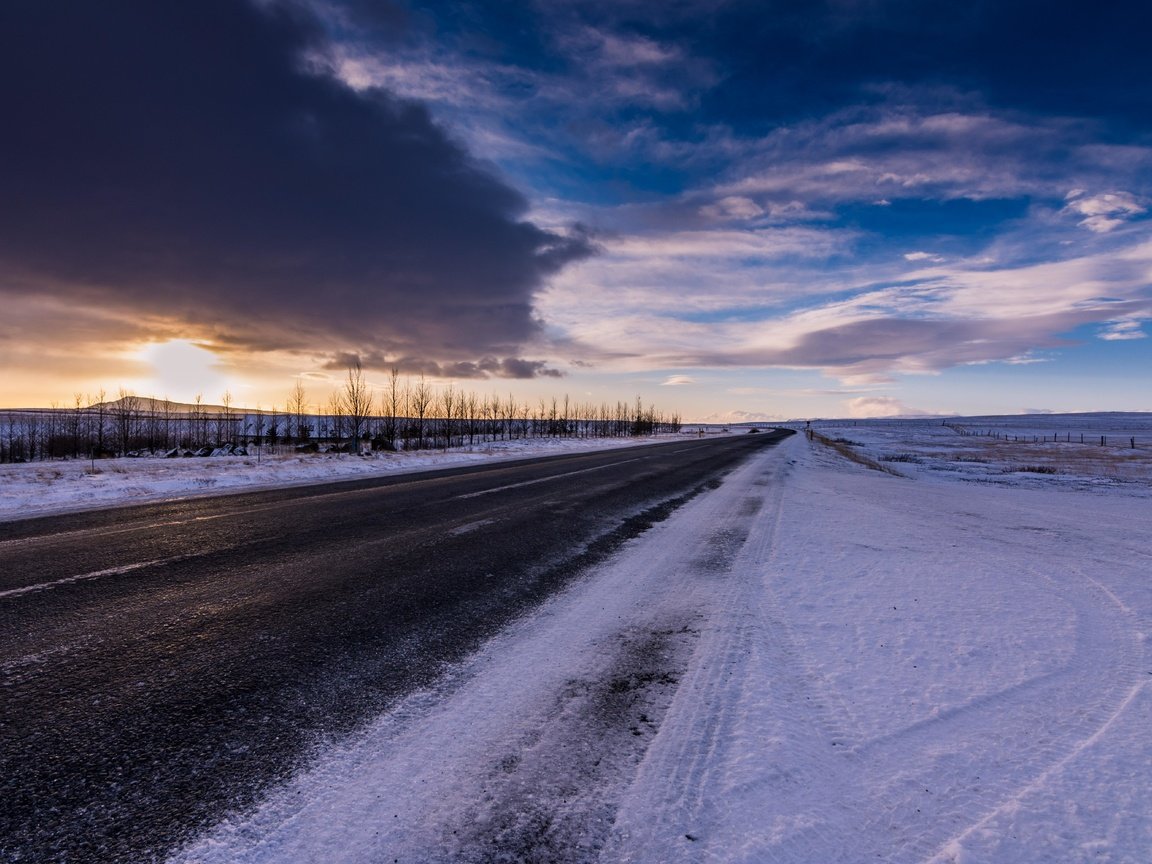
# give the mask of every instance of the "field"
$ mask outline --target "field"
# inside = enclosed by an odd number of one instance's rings
[[[816,433],[896,472],[920,479],[952,479],[1000,485],[1093,490],[1140,496],[1152,494],[1152,414],[1077,414],[1073,415],[1031,415],[1016,417],[976,417],[942,420],[838,421],[811,424]]]

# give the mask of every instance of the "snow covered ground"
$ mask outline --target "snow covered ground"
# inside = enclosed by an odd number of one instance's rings
[[[945,432],[899,432],[897,423],[838,430],[878,461],[888,454],[919,453],[922,462],[883,462],[911,476],[898,477],[853,463],[828,446],[798,435],[740,467],[531,616],[508,629],[430,691],[413,695],[352,739],[318,744],[312,768],[173,856],[175,862],[373,862],[380,861],[835,862],[1147,862],[1152,859],[1152,535],[1152,499],[1139,476],[1092,484],[1088,475],[1009,471],[1014,454],[937,469],[974,442],[952,447]]]
[[[484,443],[470,447],[355,456],[348,454],[318,454],[258,455],[167,459],[159,457],[105,459],[93,463],[83,460],[64,460],[0,465],[0,520],[22,518],[59,512],[186,497],[402,473],[469,463],[673,441],[673,435],[631,438],[522,439]]]
[[[977,417],[943,420],[836,421],[812,423],[815,431],[899,473],[922,479],[945,475],[954,479],[997,485],[1036,488],[1073,488],[1136,496],[1152,496],[1152,414],[1122,413]]]

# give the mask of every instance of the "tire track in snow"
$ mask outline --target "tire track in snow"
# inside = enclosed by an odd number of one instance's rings
[[[1147,682],[1139,681],[1130,689],[1116,709],[1099,728],[1064,757],[1057,761],[1032,782],[1021,788],[1018,792],[975,823],[967,827],[944,845],[937,854],[933,856],[927,864],[956,864],[964,858],[963,844],[966,839],[989,823],[995,818],[1020,805],[1032,794],[1039,790],[1052,779],[1054,775],[1063,770],[1079,756],[1098,742],[1121,717],[1124,713],[1148,688]]]
[[[1132,684],[1142,672],[1141,628],[1117,595],[1074,567],[1052,573],[1035,567],[1012,577],[1025,585],[1048,586],[1075,622],[1074,649],[1061,662],[995,692],[977,696],[938,714],[881,734],[856,719],[848,703],[806,655],[805,643],[787,623],[787,609],[770,591],[760,598],[751,582],[724,600],[737,616],[729,629],[709,631],[689,674],[621,812],[614,844],[601,861],[655,861],[840,862],[925,860],[994,806],[1010,803],[1103,734],[1132,697]],[[795,557],[776,561],[774,540],[767,556],[754,556],[769,582],[797,563]],[[1066,716],[1052,710],[1053,698],[1067,699],[1069,691],[1082,695],[1079,710]],[[839,566],[847,577],[854,553],[842,547]],[[740,682],[753,682],[767,693],[740,693]],[[762,609],[756,622],[740,618],[740,609]],[[772,535],[779,535],[782,510],[778,507]],[[975,524],[996,517],[978,511]]]
[[[483,800],[464,809],[443,833],[444,858],[429,859],[477,864],[492,862],[583,862],[596,860],[615,814],[618,798],[605,792],[626,785],[663,718],[691,650],[695,633],[688,619],[678,627],[663,629],[647,627],[620,634],[621,646],[613,662],[597,674],[569,680],[545,719],[502,752],[492,752],[493,769],[485,778]]]
[[[1109,725],[1128,698],[1137,675],[1136,662],[1139,646],[1126,615],[1078,574],[1072,570],[1062,592],[1077,616],[1076,650],[1069,665],[877,739],[848,747],[843,759],[852,766],[842,774],[845,788],[856,788],[860,793],[838,803],[837,810],[850,809],[858,818],[834,820],[837,830],[814,830],[804,839],[804,854],[809,860],[850,861],[877,859],[917,862],[933,854],[961,828],[1020,795],[1022,776],[1039,777],[1080,749]],[[1051,710],[1071,692],[1078,694],[1082,708],[1066,717]],[[1047,574],[1032,573],[1037,580],[1048,578]],[[785,855],[780,860],[802,860]]]
[[[695,795],[700,800],[722,801],[728,795],[765,802],[761,824],[734,824],[720,812],[714,822],[720,840],[712,846],[705,835],[697,849],[662,847],[657,857],[644,857],[642,850],[626,860],[696,860],[812,862],[921,861],[1027,792],[1104,733],[1141,685],[1144,627],[1115,594],[1077,567],[1064,567],[1058,574],[1032,568],[1016,577],[1031,585],[1050,585],[1075,620],[1075,649],[1064,665],[880,736],[866,736],[837,692],[829,691],[804,656],[803,645],[789,635],[782,609],[766,604],[762,628],[766,634],[753,663],[741,669],[753,679],[770,683],[772,707],[742,718],[734,734],[733,753],[757,753],[756,760],[728,765],[727,775],[699,779],[712,787]],[[1073,692],[1080,708],[1066,715],[1052,709]]]
[[[704,827],[715,821],[718,798],[713,794],[739,719],[734,710],[739,703],[736,693],[756,678],[748,672],[757,629],[755,605],[750,605],[757,575],[774,542],[778,527],[779,505],[790,441],[778,446],[779,457],[748,467],[756,474],[751,486],[766,489],[762,496],[746,498],[738,519],[726,529],[740,537],[740,546],[731,549],[724,560],[697,559],[698,577],[706,585],[719,613],[706,622],[703,645],[696,652],[654,746],[650,749],[619,812],[610,842],[600,860],[613,862],[696,861],[707,855],[710,837]],[[774,520],[772,529],[751,531],[754,522],[767,518]]]

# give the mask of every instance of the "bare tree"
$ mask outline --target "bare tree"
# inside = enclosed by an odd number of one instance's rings
[[[233,399],[230,391],[225,391],[221,398],[221,410],[217,417],[216,434],[217,444],[221,444],[235,441],[237,420],[236,413],[232,406]]]
[[[470,447],[474,445],[475,436],[480,408],[479,399],[474,391],[469,391],[464,399],[463,412],[467,427],[467,431]]]
[[[361,437],[367,420],[371,412],[373,400],[369,385],[364,377],[359,358],[347,366],[347,378],[340,394],[341,409],[346,418],[346,423],[351,439],[350,451],[359,453]]]
[[[96,444],[94,455],[102,455],[105,449],[106,421],[108,407],[106,403],[106,392],[101,388],[90,404],[89,409],[95,414],[96,420],[95,424]]]
[[[267,432],[268,442],[274,449],[282,432],[280,426],[281,420],[277,405],[273,404],[269,413]]]
[[[109,411],[112,416],[113,423],[120,455],[126,454],[131,448],[133,440],[138,433],[138,428],[140,412],[140,398],[131,391],[120,387],[119,398],[109,406]]]
[[[208,437],[209,415],[203,403],[203,395],[198,393],[195,397],[191,415],[191,424],[193,429],[191,446],[205,447],[208,443]]]
[[[166,450],[175,445],[173,430],[175,424],[176,414],[176,408],[173,402],[167,396],[161,402],[163,445]]]
[[[329,398],[327,409],[326,437],[338,441],[344,436],[345,420],[343,401],[340,392],[333,392]]]
[[[381,396],[384,421],[382,431],[386,449],[395,450],[400,409],[399,371],[394,366],[390,371],[387,387]]]
[[[261,408],[260,404],[258,403],[255,410],[254,421],[254,430],[255,444],[260,447],[264,442],[265,427],[267,418]]]
[[[307,401],[305,389],[301,380],[297,377],[289,393],[286,411],[291,418],[291,426],[290,435],[300,442],[305,442],[310,436],[310,430],[305,422]]]
[[[429,387],[422,374],[418,383],[411,395],[410,405],[415,423],[414,435],[417,449],[421,449],[424,443],[425,429],[425,423],[432,400],[432,395]]]
[[[441,392],[439,408],[442,418],[443,448],[447,449],[451,447],[454,428],[453,422],[455,413],[457,409],[457,394],[450,384]]]

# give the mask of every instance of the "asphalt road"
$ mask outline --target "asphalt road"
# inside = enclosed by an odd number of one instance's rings
[[[0,524],[0,862],[137,862],[155,860],[234,807],[243,807],[306,761],[310,751],[351,731],[405,693],[435,681],[444,669],[618,546],[720,478],[751,452],[777,442],[786,432],[716,439],[684,439],[666,444],[83,513]]]

